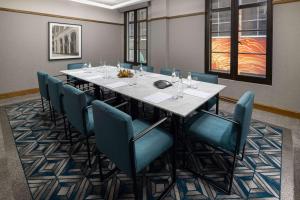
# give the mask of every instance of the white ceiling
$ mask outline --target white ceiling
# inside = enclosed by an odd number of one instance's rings
[[[143,2],[149,1],[151,0],[69,0],[75,2],[89,5],[94,6],[110,9],[116,9],[124,7],[129,6]]]

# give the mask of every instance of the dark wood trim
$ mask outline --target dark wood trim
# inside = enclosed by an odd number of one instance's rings
[[[31,88],[33,89],[28,89],[24,90],[11,92],[7,93],[4,93],[0,94],[0,100],[5,99],[21,96],[23,96],[31,94],[35,94],[39,92],[39,88]]]
[[[254,108],[260,110],[265,111],[271,113],[278,114],[284,116],[290,117],[293,118],[300,119],[300,113],[298,112],[293,111],[281,108],[274,107],[272,106],[266,105],[259,103],[254,103]],[[220,96],[220,100],[231,103],[237,103],[238,100],[234,98],[222,96]]]
[[[15,9],[7,8],[0,7],[0,11],[11,12],[25,14],[35,15],[42,16],[58,18],[73,20],[88,22],[99,23],[113,25],[118,25],[122,26],[125,24],[119,23],[104,21],[102,21],[90,19],[74,17],[60,15],[45,13],[29,11]]]
[[[231,42],[230,69],[230,73],[226,73],[214,72],[210,70],[211,60],[211,27],[209,21],[210,21],[211,9],[210,5],[212,0],[206,0],[206,40],[209,44],[205,44],[205,72],[208,73],[217,75],[221,78],[230,79],[240,81],[262,84],[272,85],[272,53],[273,31],[273,7],[272,0],[267,0],[267,2],[250,4],[245,5],[241,6],[239,5],[238,1],[231,1],[231,9],[232,7],[231,16]],[[256,6],[265,5],[267,4],[267,33],[266,44],[267,42],[266,49],[266,77],[262,78],[253,76],[241,75],[238,74],[238,48],[239,34],[238,36],[239,30],[239,9],[246,7],[251,7]]]
[[[143,63],[143,65],[147,65],[148,61],[148,40],[149,42],[148,33],[148,11],[148,7],[145,7],[134,10],[132,10],[124,12],[124,31],[124,45],[124,62],[129,63],[135,65],[137,65],[142,64],[138,62],[139,56],[138,57],[139,45],[139,36],[140,30],[139,23],[144,22],[146,22],[147,31],[146,32],[147,41],[146,46],[146,63]],[[127,58],[127,53],[128,55],[127,48],[127,28],[128,30],[127,23],[127,16],[129,12],[134,12],[134,54],[134,61],[128,61]],[[138,20],[138,11],[145,9],[146,9],[146,20]]]

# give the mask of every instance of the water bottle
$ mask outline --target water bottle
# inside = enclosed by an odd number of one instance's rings
[[[88,68],[92,68],[91,62],[89,62]]]
[[[183,81],[181,77],[178,83],[178,87],[177,90],[178,95],[176,95],[180,98],[183,98]]]
[[[140,76],[143,76],[143,74],[144,68],[143,70],[143,65],[141,63],[140,68]]]
[[[176,71],[174,68],[171,76],[171,82],[174,83],[176,82]]]
[[[189,72],[187,78],[187,84],[188,88],[191,88],[192,80],[191,72]]]

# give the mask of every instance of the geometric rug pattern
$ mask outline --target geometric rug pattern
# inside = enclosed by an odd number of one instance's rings
[[[116,173],[104,182],[100,181],[94,138],[90,139],[92,158],[92,168],[88,167],[85,141],[81,139],[80,134],[73,132],[73,143],[72,147],[65,137],[63,126],[63,120],[58,120],[56,127],[50,119],[49,112],[42,112],[40,99],[14,105],[6,108],[16,146],[33,199],[118,199],[122,200],[133,199],[132,179],[120,171]],[[251,124],[251,129],[247,141],[244,160],[236,163],[232,194],[228,195],[217,189],[204,180],[195,176],[181,167],[182,149],[178,148],[177,165],[177,178],[176,185],[165,199],[280,199],[281,179],[282,141],[283,129],[254,120]],[[208,177],[224,183],[225,178],[221,177],[226,168],[230,166],[231,158],[220,152],[200,143],[191,140],[190,146],[196,151],[188,160],[190,167],[205,173]],[[154,162],[139,175],[138,180],[140,199],[156,199],[170,181],[170,157],[167,153]],[[105,174],[115,167],[107,158],[102,166]],[[231,115],[221,113],[229,118]]]

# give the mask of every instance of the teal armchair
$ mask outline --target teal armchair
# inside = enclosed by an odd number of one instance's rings
[[[147,65],[143,65],[143,70],[147,72],[153,73],[154,71],[154,67],[152,66]]]
[[[63,81],[55,77],[49,76],[48,77],[48,87],[49,95],[51,103],[53,110],[53,116],[55,124],[56,126],[56,113],[61,114],[63,119],[64,125],[64,129],[66,137],[67,138],[68,138],[67,134],[66,119],[63,104]]]
[[[129,63],[122,63],[120,64],[122,68],[129,69],[133,69],[133,65]]]
[[[95,120],[94,130],[96,138],[96,146],[99,151],[107,156],[110,160],[116,164],[117,168],[121,170],[133,178],[133,182],[135,195],[135,199],[140,199],[138,195],[136,176],[140,172],[147,166],[165,152],[172,148],[173,150],[172,169],[172,175],[173,181],[165,191],[161,195],[161,197],[165,196],[169,190],[175,183],[176,174],[175,155],[175,149],[173,148],[173,137],[162,129],[156,128],[161,124],[167,120],[167,118],[163,119],[151,126],[147,122],[140,120],[132,120],[131,116],[101,101],[93,101],[93,116]],[[99,157],[99,167],[101,178],[102,179],[102,173],[100,155]]]
[[[67,78],[68,78],[68,82],[72,82],[75,86],[86,84],[87,82],[78,79],[68,75]],[[72,70],[84,68],[83,67],[87,64],[83,63],[70,63],[72,64],[68,64],[67,67],[68,70]]]
[[[90,136],[94,134],[93,130],[94,124],[94,120],[92,112],[92,107],[87,103],[90,101],[86,93],[72,86],[68,85],[63,85],[63,93],[64,95],[63,100],[63,104],[64,110],[69,122],[68,124],[70,141],[72,144],[72,133],[70,124],[79,132],[85,137],[87,146],[89,166],[91,167],[91,161],[89,141],[88,140]]]
[[[200,81],[209,83],[218,84],[218,77],[217,75],[207,74],[196,72],[191,72],[192,78],[196,78],[195,77]],[[214,106],[216,106],[216,114],[220,113],[219,112],[219,97],[218,95],[212,98],[207,102],[205,106],[207,106],[204,108],[208,111]]]
[[[52,110],[50,100],[48,88],[48,74],[44,72],[37,72],[38,82],[39,88],[41,99],[42,104],[43,112],[45,112],[44,100],[48,101],[50,115],[52,120]]]
[[[185,129],[186,135],[192,137],[205,143],[213,147],[217,148],[233,157],[233,161],[232,166],[230,172],[230,180],[228,189],[221,188],[227,193],[231,193],[233,179],[237,155],[243,154],[240,158],[243,160],[244,156],[245,147],[247,140],[247,136],[249,132],[253,108],[254,98],[254,92],[248,91],[240,98],[235,107],[234,115],[233,116],[233,120],[222,117],[203,110],[201,115],[195,118],[188,121],[185,125]],[[197,172],[191,171],[200,176]],[[218,186],[217,183],[213,185]]]
[[[163,67],[165,68],[161,68],[160,70],[160,74],[170,76],[172,76],[173,70],[173,68]],[[175,71],[178,73],[180,73],[180,70],[176,69]]]

